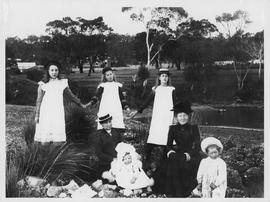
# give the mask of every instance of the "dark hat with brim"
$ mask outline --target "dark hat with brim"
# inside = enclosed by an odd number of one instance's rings
[[[99,117],[98,120],[98,121],[100,124],[105,123],[113,118],[112,117],[110,114],[107,114],[107,115]]]
[[[167,74],[169,77],[171,74],[168,69],[164,68],[160,68],[162,69],[159,69],[158,75],[165,74]]]
[[[113,71],[112,68],[108,67],[104,67],[106,68],[103,68],[102,73],[104,74],[108,71]]]
[[[191,109],[191,105],[190,102],[186,101],[182,102],[180,102],[175,105],[171,111],[174,111],[175,113],[179,113],[183,112],[187,114],[189,114],[194,111]]]

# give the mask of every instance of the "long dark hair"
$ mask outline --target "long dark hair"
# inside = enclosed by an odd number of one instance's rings
[[[46,83],[50,80],[49,70],[50,66],[54,65],[57,66],[58,70],[58,73],[57,78],[60,79],[61,79],[60,74],[61,64],[59,62],[55,61],[51,61],[46,65],[45,72],[44,76],[42,80],[45,84]]]

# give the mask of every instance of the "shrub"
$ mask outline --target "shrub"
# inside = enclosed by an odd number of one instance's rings
[[[8,80],[6,80],[6,103],[9,104],[26,105],[30,105],[34,106],[36,104],[37,90],[38,86],[36,82],[23,78],[15,77]]]
[[[44,75],[44,71],[36,69],[31,69],[26,72],[27,79],[31,79],[30,80],[38,82],[41,81]]]

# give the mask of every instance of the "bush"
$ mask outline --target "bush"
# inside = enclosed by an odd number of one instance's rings
[[[135,77],[135,81],[133,80],[128,90],[128,102],[132,108],[138,108],[145,100],[147,96],[147,79],[148,79],[150,74],[148,69],[145,67],[144,66],[140,66]]]
[[[36,69],[30,69],[32,70],[28,70],[26,73],[27,79],[38,82],[41,81],[44,75],[44,71]]]
[[[6,81],[6,104],[26,105],[30,105],[33,106],[36,104],[37,90],[38,86],[36,82],[23,78],[15,77],[7,80]]]

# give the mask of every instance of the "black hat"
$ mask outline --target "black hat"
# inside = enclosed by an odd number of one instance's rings
[[[158,75],[165,74],[167,74],[169,77],[171,75],[168,69],[164,68],[160,68],[162,69],[159,69]]]
[[[107,122],[107,121],[112,119],[112,116],[109,114],[107,114],[107,115],[99,117],[98,120],[100,124]]]
[[[112,68],[108,67],[104,67],[106,68],[103,68],[102,73],[104,74],[108,71],[112,71]]]
[[[191,105],[190,102],[186,101],[182,102],[176,104],[171,111],[174,111],[176,113],[184,112],[184,113],[188,114],[194,111],[191,109]]]

